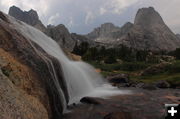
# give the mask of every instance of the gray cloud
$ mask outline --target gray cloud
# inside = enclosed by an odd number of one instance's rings
[[[180,6],[180,1],[178,0],[30,0],[32,1],[26,0],[0,0],[0,10],[5,12],[7,13],[10,6],[15,5],[19,7],[24,10],[34,9],[37,10],[41,20],[42,20],[44,24],[53,24],[55,25],[60,24],[64,24],[68,27],[71,32],[81,33],[85,33],[90,32],[94,28],[105,22],[111,22],[115,24],[115,25],[122,26],[125,22],[129,21],[133,22],[134,17],[138,9],[142,7],[146,7],[153,6],[160,13],[164,20],[167,24],[174,32],[179,33],[180,33],[180,13],[180,9],[179,4]]]

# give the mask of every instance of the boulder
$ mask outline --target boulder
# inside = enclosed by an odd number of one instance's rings
[[[151,84],[144,84],[144,86],[143,84],[141,88],[148,90],[156,90],[157,88],[155,85]]]
[[[138,85],[137,83],[135,87],[138,88],[140,88],[148,90],[156,90],[157,88],[154,84],[140,83],[138,83]]]
[[[83,97],[80,101],[80,102],[88,104],[91,104],[98,105],[103,103],[100,101],[101,99],[90,97]]]
[[[170,86],[170,84],[166,81],[160,80],[162,81],[159,81],[155,83],[156,87],[161,88],[169,88]]]
[[[111,83],[119,84],[122,83],[129,83],[129,75],[125,74],[117,74],[119,75],[115,75],[113,76],[107,77],[107,80]]]

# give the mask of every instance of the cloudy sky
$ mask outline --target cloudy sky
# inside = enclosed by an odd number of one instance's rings
[[[22,9],[28,11],[26,10],[35,9],[38,13],[40,18],[45,25],[50,24],[56,25],[59,24],[63,24],[67,26],[70,31],[70,32],[74,32],[83,34],[87,33],[91,31],[96,27],[103,23],[107,22],[111,22],[118,26],[121,26],[128,21],[133,22],[136,13],[139,8],[153,6],[161,15],[168,26],[176,33],[180,33],[180,0],[0,0],[0,10],[8,14],[8,10],[10,6],[14,5],[21,8]]]

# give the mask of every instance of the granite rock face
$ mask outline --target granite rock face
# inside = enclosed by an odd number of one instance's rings
[[[87,35],[88,38],[99,42],[108,44],[112,46],[113,47],[118,47],[122,44],[132,48],[145,50],[158,51],[164,50],[169,51],[171,51],[179,47],[180,47],[180,40],[178,40],[177,36],[172,32],[164,22],[159,13],[156,11],[151,7],[147,8],[145,8],[139,9],[136,15],[134,22],[134,24],[130,23],[127,23],[123,26],[121,28],[115,27],[111,24],[110,27],[108,25],[104,25],[107,27],[101,27],[94,30],[94,31]],[[102,31],[108,31],[106,32],[100,32]]]
[[[50,119],[61,118],[64,107],[64,102],[68,102],[69,99],[66,84],[64,83],[64,79],[62,74],[61,65],[58,60],[53,57],[49,55],[38,45],[31,40],[26,38],[24,34],[20,31],[21,27],[25,24],[1,12],[0,13],[0,118],[5,119],[3,118],[10,119]],[[51,73],[53,69],[59,73],[56,74],[59,83],[54,84],[53,80],[55,75]],[[55,85],[59,84],[66,99],[62,100],[61,94]]]
[[[47,28],[47,30],[46,34],[56,41],[60,46],[71,51],[72,51],[75,45],[75,43],[76,41],[71,38],[71,35],[67,28],[62,24],[60,24],[56,26],[49,25]]]
[[[102,24],[100,27],[93,29],[95,30],[90,33],[88,35],[87,33],[87,37],[91,39],[93,39],[97,41],[100,41],[100,39],[95,39],[98,38],[105,38],[112,35],[111,34],[111,33],[116,32],[120,30],[120,28],[111,23],[106,23]]]
[[[28,11],[23,11],[19,8],[15,6],[11,6],[13,7],[10,7],[8,15],[9,14],[11,16],[13,16],[15,18],[28,24],[35,27],[40,30],[44,32],[46,31],[46,28],[45,27],[39,19],[39,17],[36,11],[32,9]]]
[[[97,42],[104,43],[109,43],[109,41],[113,40],[113,39],[118,37],[114,34],[120,31],[120,28],[116,26],[111,23],[105,23],[100,26],[101,27],[96,28],[90,33],[86,35],[87,38],[93,40]],[[118,33],[117,35],[119,35]]]
[[[151,7],[147,8],[145,8],[139,9],[136,15],[134,23],[134,26],[130,31],[128,35],[126,35],[125,40],[129,41],[129,46],[130,44],[134,44],[133,47],[135,48],[139,48],[158,51],[160,50],[164,50],[169,51],[174,50],[178,47],[180,47],[180,43],[176,36],[168,27],[164,22],[163,20],[157,11],[153,10],[155,9]]]

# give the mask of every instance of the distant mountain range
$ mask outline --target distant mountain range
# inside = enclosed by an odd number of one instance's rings
[[[149,8],[145,8],[139,9],[136,15],[135,19],[134,24],[129,22],[120,28],[113,25],[114,24],[108,23],[104,24],[97,28],[86,36],[90,39],[98,42],[102,42],[111,45],[109,46],[117,47],[122,44],[136,49],[143,49],[155,51],[163,50],[170,51],[180,47],[180,41],[178,37],[179,35],[176,36],[168,27],[164,22],[159,13],[154,10],[154,8],[150,7]]]
[[[143,50],[160,51],[164,50],[166,51],[170,51],[175,50],[175,49],[180,47],[180,36],[178,33],[177,35],[172,32],[164,22],[162,18],[159,13],[155,11],[153,7],[139,9],[137,13],[135,18],[134,23],[127,22],[126,24],[121,27],[115,26],[114,24],[110,23],[106,23],[101,25],[100,27],[96,28],[91,32],[86,35],[81,35],[73,33],[71,34],[65,26],[61,24],[56,26],[51,26],[45,27],[39,19],[39,18],[36,11],[32,10],[28,11],[23,11],[18,8],[14,6],[12,6],[9,10],[9,14],[17,19],[22,21],[37,28],[58,42],[60,46],[72,51],[75,45],[75,44],[79,44],[82,42],[87,42],[93,46],[98,45],[103,45],[107,47],[118,47],[122,45],[133,48]]]

